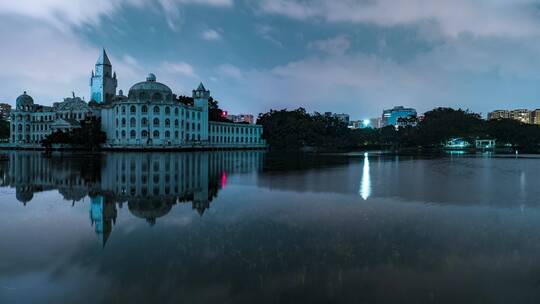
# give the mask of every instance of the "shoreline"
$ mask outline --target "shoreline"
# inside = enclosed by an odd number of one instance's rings
[[[29,151],[72,152],[177,152],[208,151],[233,150],[268,150],[268,145],[219,145],[207,146],[203,145],[181,146],[159,146],[161,147],[128,146],[116,147],[104,146],[97,149],[90,149],[83,147],[77,147],[60,145],[54,146],[48,149],[41,146],[19,146],[0,144],[0,151]]]

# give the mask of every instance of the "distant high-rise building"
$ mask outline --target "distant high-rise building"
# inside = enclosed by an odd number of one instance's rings
[[[533,124],[540,125],[540,109],[536,109],[531,112],[531,123]]]
[[[340,121],[348,125],[349,125],[350,119],[350,118],[349,114],[339,113],[340,114],[336,113],[332,115],[333,117],[338,119]]]
[[[521,122],[526,124],[530,124],[531,122],[531,111],[530,111],[526,109],[518,109],[510,111],[510,118]]]
[[[362,124],[363,121],[361,120],[357,120],[353,121],[350,121],[348,125],[348,128],[351,129],[358,129],[363,127]]]
[[[488,120],[505,119],[509,119],[510,117],[510,111],[506,110],[495,110],[495,111],[488,113]]]
[[[513,110],[496,110],[492,112],[488,113],[487,120],[506,119],[511,119],[516,120],[522,123],[529,124],[540,124],[540,109],[532,111],[525,109],[517,109]]]
[[[245,123],[254,124],[255,122],[254,116],[250,114],[239,114],[237,115],[227,115],[227,118],[235,123]]]
[[[375,118],[369,119],[369,124],[372,128],[377,129],[382,127],[382,118],[380,117]]]
[[[0,103],[0,119],[9,120],[11,111],[11,105],[10,105],[6,103]]]
[[[371,128],[376,129],[381,128],[381,118],[371,118],[373,119],[368,119],[360,120],[350,121],[348,125],[349,129],[354,129]]]
[[[411,108],[406,108],[402,106],[397,106],[391,109],[385,110],[384,109],[381,120],[382,122],[382,126],[397,126],[398,124],[398,119],[401,118],[415,117],[417,116],[417,112],[415,109]]]

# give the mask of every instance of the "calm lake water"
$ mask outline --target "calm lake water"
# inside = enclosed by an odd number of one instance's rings
[[[48,158],[33,152],[0,153],[0,303],[540,303],[540,157],[498,157],[486,155],[430,158],[355,154],[343,155],[274,155],[259,151],[228,151],[201,153],[114,153],[97,156],[55,155]]]

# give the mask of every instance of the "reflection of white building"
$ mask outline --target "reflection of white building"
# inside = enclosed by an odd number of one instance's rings
[[[88,159],[78,158],[71,159],[45,158],[39,152],[20,151],[7,153],[8,161],[0,163],[0,172],[4,172],[3,186],[15,188],[17,199],[25,205],[33,199],[34,193],[43,191],[56,190],[67,200],[75,202],[90,196],[90,219],[98,236],[102,242],[106,242],[116,218],[116,205],[127,203],[130,213],[153,224],[160,218],[168,214],[174,205],[188,203],[201,215],[209,208],[212,201],[218,195],[218,191],[225,186],[227,176],[237,174],[258,171],[262,168],[265,152],[254,150],[231,150],[217,152],[149,153],[111,153],[99,158]]]
[[[221,123],[209,121],[209,105],[210,91],[205,88],[202,83],[192,93],[193,103],[178,98],[167,85],[158,82],[154,74],[149,74],[145,81],[134,84],[125,97],[121,89],[117,95],[117,78],[112,69],[112,65],[104,49],[92,72],[90,83],[92,100],[88,103],[74,96],[50,107],[35,104],[33,99],[25,93],[17,98],[16,109],[12,111],[11,144],[16,147],[36,147],[49,134],[57,130],[65,131],[79,127],[79,122],[90,116],[95,116],[101,120],[102,129],[107,135],[106,147],[116,149],[177,148],[202,148],[206,147],[241,148],[251,148],[264,147],[265,143],[262,137],[262,125]]]

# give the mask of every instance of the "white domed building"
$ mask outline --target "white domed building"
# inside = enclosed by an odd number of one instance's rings
[[[209,103],[210,93],[201,82],[197,89],[192,91],[193,104],[182,103],[168,86],[159,82],[154,74],[149,74],[145,81],[134,84],[130,89],[126,97],[121,90],[117,93],[117,76],[112,70],[112,65],[104,49],[96,64],[90,80],[90,90],[91,102],[87,103],[79,97],[67,98],[61,103],[55,103],[53,107],[36,105],[31,97],[25,93],[17,98],[17,107],[12,113],[12,126],[11,143],[15,148],[39,147],[42,140],[49,134],[56,130],[67,130],[78,127],[80,121],[92,116],[101,120],[102,129],[107,135],[106,149],[138,149],[225,148],[257,148],[266,147],[262,135],[262,126],[250,124],[239,124],[209,121]]]
[[[40,147],[41,141],[48,135],[57,130],[67,131],[80,126],[79,122],[89,117],[94,116],[92,110],[85,101],[78,97],[65,98],[63,102],[54,103],[53,106],[46,106],[35,104],[33,98],[25,92],[17,98],[15,109],[11,111],[11,132],[10,141],[15,147],[26,148],[31,148]]]

